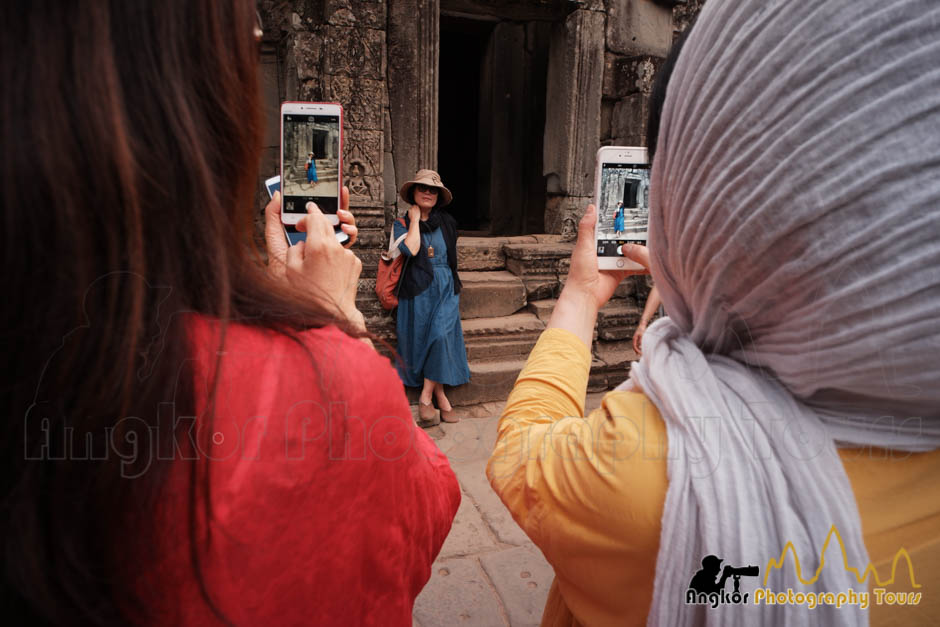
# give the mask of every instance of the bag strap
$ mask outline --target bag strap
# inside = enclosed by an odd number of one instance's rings
[[[401,254],[399,246],[408,234],[407,230],[403,235],[393,241],[390,236],[390,241],[389,248],[387,252],[387,256],[389,260],[393,260]],[[399,218],[397,221],[404,227],[406,226],[403,219]]]

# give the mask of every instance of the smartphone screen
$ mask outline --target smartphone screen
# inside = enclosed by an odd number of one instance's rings
[[[282,192],[282,211],[286,214],[306,215],[306,204],[312,200],[336,227],[338,223],[337,214],[339,197],[340,130],[340,115],[283,113],[282,162],[283,169]]]
[[[646,244],[649,215],[650,166],[645,163],[621,163],[601,162],[600,167],[600,176],[598,200],[597,253],[599,257],[621,257],[620,247],[624,244],[629,243]]]

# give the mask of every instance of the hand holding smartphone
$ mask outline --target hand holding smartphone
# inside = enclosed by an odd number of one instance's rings
[[[595,178],[595,203],[598,215],[595,231],[595,238],[599,270],[643,270],[642,266],[622,256],[622,247],[627,244],[639,244],[646,245],[649,214],[649,194],[650,170],[647,149],[643,147],[607,146],[598,151]]]
[[[289,242],[296,233],[296,240],[301,234],[295,226],[307,212],[307,202],[314,202],[333,225],[337,240],[343,243],[350,237],[341,230],[337,215],[342,184],[342,107],[337,103],[286,102],[281,105],[281,186],[282,198],[281,217]]]

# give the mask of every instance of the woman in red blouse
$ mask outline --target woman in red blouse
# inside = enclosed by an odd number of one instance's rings
[[[413,600],[424,585],[459,504],[459,488],[444,456],[413,423],[400,380],[389,363],[372,349],[354,299],[362,263],[336,242],[330,226],[314,207],[305,220],[306,244],[284,247],[276,200],[267,208],[268,263],[251,242],[261,131],[255,1],[131,0],[80,3],[63,1],[15,3],[16,16],[0,14],[0,187],[4,219],[4,283],[6,298],[0,328],[9,372],[0,388],[5,415],[0,527],[4,541],[2,601],[6,616],[18,624],[231,624],[410,625]],[[345,190],[340,216],[355,237]]]

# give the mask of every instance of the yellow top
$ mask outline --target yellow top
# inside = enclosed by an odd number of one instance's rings
[[[518,523],[552,564],[556,574],[541,622],[550,627],[577,625],[644,625],[651,601],[663,506],[668,483],[666,468],[666,427],[656,408],[642,393],[614,391],[605,395],[599,408],[584,419],[584,403],[591,360],[590,350],[573,334],[558,328],[544,331],[508,399],[498,429],[498,439],[486,471],[491,484]],[[863,450],[839,450],[859,506],[866,548],[881,580],[889,579],[895,554],[902,546],[910,555],[918,589],[909,587],[905,560],[898,563],[898,583],[886,586],[888,592],[913,591],[922,593],[919,606],[909,607],[870,606],[871,625],[940,624],[940,451],[918,454]]]

